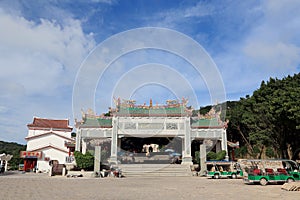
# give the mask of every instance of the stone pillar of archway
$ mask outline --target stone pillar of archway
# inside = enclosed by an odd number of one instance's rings
[[[82,154],[86,154],[87,148],[87,140],[83,139],[81,140],[82,142]]]
[[[191,132],[190,123],[190,119],[189,117],[185,117],[184,124],[184,132],[185,134],[183,140],[182,158],[182,164],[185,165],[192,165],[193,163],[192,164],[191,147]]]
[[[76,138],[75,150],[78,151],[80,151],[81,147],[81,130],[77,129]]]
[[[120,137],[118,137],[117,141],[117,145],[118,151],[119,151],[123,150],[121,148],[121,144],[122,138]]]
[[[113,163],[117,164],[117,158],[118,142],[118,125],[119,121],[118,117],[113,117],[112,122],[112,126],[113,126],[112,130],[111,147],[111,151],[110,162]]]
[[[201,144],[200,147],[200,169],[201,169],[199,173],[201,177],[202,176],[205,175],[206,170],[207,172],[206,157],[207,153],[206,150],[206,146],[205,144]]]
[[[216,149],[216,153],[217,153],[223,150],[222,146],[223,148],[223,139],[220,140],[216,140],[215,149]]]
[[[7,154],[9,155],[1,154],[0,157],[0,165],[2,165],[3,167],[3,163],[4,161],[4,171],[7,171],[8,169],[8,161],[10,161],[13,156],[14,155],[11,155]]]
[[[226,152],[225,160],[229,160],[228,152],[227,139],[227,134],[226,129],[223,129],[222,134],[222,139],[221,143],[222,141],[221,146],[222,150],[225,150]]]

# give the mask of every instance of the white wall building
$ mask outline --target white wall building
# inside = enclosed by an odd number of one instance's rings
[[[24,159],[24,170],[29,171],[34,169],[38,169],[40,171],[48,171],[50,168],[49,161],[53,160],[57,160],[61,164],[65,164],[69,159],[71,155],[71,151],[67,144],[74,143],[74,139],[70,136],[73,128],[69,125],[69,119],[47,119],[39,118],[35,117],[32,124],[27,124],[28,130],[28,134],[26,138],[27,142],[27,147],[26,151],[21,152],[21,155]]]

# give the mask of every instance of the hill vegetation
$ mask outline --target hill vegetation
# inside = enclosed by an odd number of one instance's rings
[[[4,153],[7,154],[13,155],[13,157],[10,162],[9,160],[10,169],[18,169],[19,164],[23,163],[23,159],[20,158],[20,151],[25,151],[26,149],[26,145],[23,145],[12,142],[8,142],[0,141],[0,154]]]
[[[253,92],[251,96],[247,96],[235,102],[227,102],[227,108],[226,117],[230,122],[227,131],[229,141],[239,141],[242,148],[239,149],[237,153],[254,158],[276,158],[299,159],[298,157],[300,145],[300,73],[293,76],[288,76],[282,79],[282,80],[271,78],[266,82],[262,81],[260,88]]]

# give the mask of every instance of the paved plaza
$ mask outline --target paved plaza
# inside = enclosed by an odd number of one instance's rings
[[[1,189],[0,190],[0,199],[6,200],[13,199],[32,199],[30,200],[65,199],[80,200],[91,199],[95,200],[100,199],[102,200],[107,199],[130,200],[134,199],[153,200],[170,199],[174,200],[179,199],[189,200],[194,199],[212,199],[216,200],[220,199],[225,200],[240,199],[238,200],[249,199],[286,199],[293,200],[299,199],[300,192],[289,192],[281,189],[281,185],[270,185],[266,186],[254,185],[245,185],[242,180],[224,179],[219,180],[209,179],[202,177],[139,177],[117,178],[69,178],[58,176],[50,177],[45,174],[40,174],[28,173],[24,174],[17,172],[0,176]]]

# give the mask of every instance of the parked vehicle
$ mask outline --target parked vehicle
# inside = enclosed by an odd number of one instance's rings
[[[206,163],[208,172],[207,170],[206,176],[209,177],[216,179],[222,178],[223,177],[235,179],[241,177],[243,177],[243,172],[240,167],[239,163],[231,161],[207,161]]]
[[[295,161],[289,160],[240,160],[240,165],[241,165],[244,172],[244,182],[247,183],[259,183],[264,186],[268,184],[269,183],[282,183],[287,182],[300,181],[300,170],[299,165]]]
[[[18,170],[20,171],[24,171],[24,164],[19,164]]]

